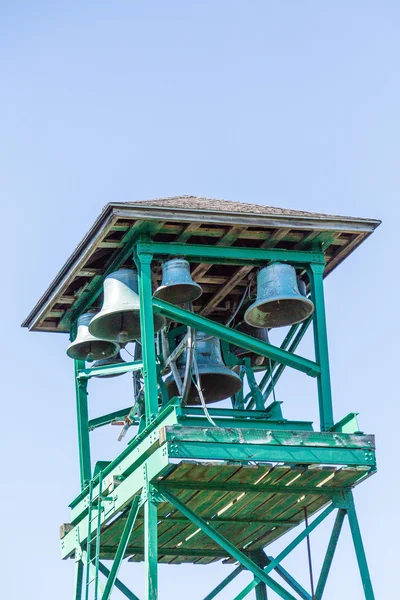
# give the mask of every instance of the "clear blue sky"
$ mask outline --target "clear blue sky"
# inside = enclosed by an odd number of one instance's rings
[[[73,564],[59,559],[58,525],[69,518],[67,505],[79,489],[72,363],[65,355],[66,335],[30,334],[19,325],[107,202],[192,194],[337,214],[382,218],[383,226],[327,279],[326,291],[336,419],[359,410],[361,429],[377,435],[379,472],[356,490],[356,499],[377,598],[393,598],[399,559],[397,444],[399,418],[397,341],[399,305],[398,240],[400,169],[399,3],[394,1],[239,1],[57,2],[2,1],[0,8],[0,186],[3,220],[2,324],[3,350],[1,457],[3,466],[0,480],[2,592],[6,599],[72,600]],[[227,571],[220,566],[161,568],[161,600],[179,597],[201,598]],[[362,599],[351,543],[346,533],[339,547],[326,598]],[[288,373],[279,393],[289,417],[311,418],[316,415],[302,382]],[[130,383],[123,378],[91,394],[92,412],[122,404],[110,398],[109,389],[128,395]],[[116,429],[110,427],[104,437],[94,436],[99,458],[108,459],[115,448]],[[305,548],[284,564],[307,584]],[[123,578],[141,595],[140,566],[126,565]],[[328,531],[323,529],[312,540],[315,565],[319,565]],[[229,600],[241,588],[237,583],[220,599]]]

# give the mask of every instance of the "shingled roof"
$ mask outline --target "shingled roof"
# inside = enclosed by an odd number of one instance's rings
[[[157,198],[150,200],[145,200],[124,202],[123,205],[174,208],[182,210],[189,210],[236,213],[270,215],[274,215],[321,218],[339,219],[364,220],[369,221],[369,219],[350,217],[290,209],[251,203],[238,202],[227,200],[186,195],[163,198]]]
[[[323,250],[326,258],[325,277],[365,240],[379,224],[378,220],[324,214],[280,208],[269,206],[192,196],[177,196],[130,202],[112,202],[106,205],[81,242],[73,252],[22,325],[34,331],[68,332],[72,321],[86,304],[86,298],[100,292],[104,275],[122,264],[131,265],[133,244],[144,234],[149,235],[154,241],[256,248],[273,248],[303,250]],[[239,267],[231,265],[198,264],[192,271],[192,276],[203,287],[203,295],[194,308],[196,312],[225,322],[229,312],[251,277],[254,266]],[[153,261],[152,267],[155,285],[161,278],[161,257]]]

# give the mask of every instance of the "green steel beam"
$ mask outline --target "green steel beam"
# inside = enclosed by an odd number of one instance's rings
[[[360,573],[362,583],[366,600],[373,600],[375,599],[367,561],[361,535],[361,533],[355,508],[351,490],[345,495],[348,503],[347,513],[348,517],[355,550]]]
[[[88,368],[84,368],[80,370],[77,376],[78,380],[84,379],[88,379],[95,376],[106,376],[122,374],[127,372],[131,372],[143,369],[143,361],[134,361],[132,362],[126,362],[122,364],[109,365],[97,367]]]
[[[205,490],[212,491],[247,493],[254,493],[258,494],[262,492],[279,494],[303,494],[305,493],[322,495],[328,498],[334,497],[338,495],[338,490],[334,488],[310,486],[305,486],[301,487],[292,485],[288,487],[279,487],[276,485],[271,485],[231,483],[211,483],[198,481],[168,480],[158,482],[158,487],[163,491],[168,489],[175,490],[197,490],[201,491]]]
[[[243,567],[240,565],[235,569],[218,585],[203,599],[205,600],[211,600],[213,599],[230,583],[243,571]]]
[[[301,532],[278,556],[270,561],[268,565],[264,568],[264,572],[268,573],[275,569],[282,561],[287,556],[332,512],[336,507],[332,504],[321,513],[314,519],[312,523]],[[233,600],[238,600],[243,598],[258,584],[253,581],[246,586],[241,594],[240,594]]]
[[[201,262],[215,264],[258,265],[262,266],[271,261],[287,262],[295,264],[306,265],[313,263],[325,265],[325,258],[323,252],[317,252],[299,251],[270,248],[261,249],[226,246],[217,246],[190,244],[149,242],[137,242],[137,254],[146,253],[161,256],[184,256],[190,259],[191,262]]]
[[[88,421],[87,381],[78,381],[77,377],[79,372],[84,368],[86,362],[82,361],[74,360],[75,377],[76,399],[77,427],[78,431],[78,442],[80,469],[80,475],[81,489],[84,489],[88,484],[91,478],[90,442],[89,436]]]
[[[144,507],[144,517],[145,521],[144,540],[145,566],[145,591],[146,600],[157,600],[158,594],[158,542],[157,503],[152,500],[152,486],[148,486],[147,495],[147,500]]]
[[[124,556],[128,545],[129,538],[131,534],[139,508],[140,496],[136,496],[133,501],[120,539],[112,567],[105,586],[102,596],[102,600],[109,600]]]
[[[294,600],[296,599],[270,577],[245,554],[232,544],[216,530],[211,527],[206,521],[197,515],[177,498],[169,492],[163,490],[163,495],[168,502],[178,510],[221,547],[231,556],[237,560],[243,567],[249,570],[256,578],[255,586],[260,581],[264,582],[282,598],[286,600]]]
[[[115,587],[121,591],[128,599],[129,600],[139,600],[139,599],[124,583],[117,578],[115,580]],[[110,571],[103,563],[99,562],[99,568],[100,572],[108,578],[110,574]]]
[[[83,582],[83,572],[84,564],[80,558],[75,560],[75,569],[74,592],[74,600],[82,600]]]
[[[317,381],[318,383],[318,395],[321,431],[326,431],[332,428],[334,423],[330,377],[328,346],[323,281],[324,266],[321,264],[311,264],[308,270],[311,288],[311,297],[315,306],[315,310],[313,314],[313,320],[315,353],[316,359],[321,368]]]
[[[315,600],[321,600],[323,595],[327,580],[334,556],[338,541],[341,531],[346,512],[344,509],[339,509],[337,514],[328,546],[320,574],[315,594]]]
[[[270,344],[260,341],[253,337],[238,331],[229,328],[196,313],[190,312],[182,308],[163,301],[159,299],[153,298],[153,306],[155,311],[162,314],[167,317],[231,343],[270,359],[294,368],[314,377],[318,375],[321,371],[318,364],[302,357],[294,355]]]
[[[289,572],[280,565],[277,565],[274,570],[295,592],[299,595],[302,600],[313,600],[310,595],[297,581],[297,580],[292,577]],[[268,565],[275,558],[268,556],[270,557],[266,557],[267,563]]]
[[[158,412],[157,368],[156,363],[156,356],[154,342],[154,328],[152,302],[152,288],[151,269],[152,255],[141,254],[137,260],[139,285],[140,305],[141,337],[143,364],[144,387],[146,418],[146,423],[149,424],[156,416]]]
[[[130,406],[125,408],[91,419],[88,423],[89,430],[92,430],[96,428],[100,427],[104,425],[123,420],[130,412],[132,410],[132,406]]]
[[[251,420],[247,418],[239,419],[241,418],[233,418],[212,417],[213,420],[217,425],[219,427],[241,429],[242,428],[250,428],[268,430],[284,430],[313,431],[312,422],[294,421],[283,419],[255,419]],[[192,426],[197,427],[208,426],[209,423],[203,412],[203,416],[193,417],[179,416],[179,423],[185,426]],[[268,412],[264,414],[268,417]]]

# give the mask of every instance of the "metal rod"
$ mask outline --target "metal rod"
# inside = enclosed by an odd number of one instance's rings
[[[348,491],[347,495],[349,503],[347,510],[348,517],[355,550],[360,573],[365,596],[365,600],[373,600],[375,599],[367,561],[361,535],[361,533],[355,508],[352,493]]]
[[[80,370],[84,367],[85,362],[76,360],[74,362],[75,376],[77,425],[78,431],[78,442],[80,469],[80,473],[81,489],[84,489],[88,484],[91,479],[90,441],[89,437],[87,389],[87,381],[78,381],[77,377]]]

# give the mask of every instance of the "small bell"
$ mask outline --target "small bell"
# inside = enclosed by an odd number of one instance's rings
[[[120,343],[125,343],[140,338],[141,331],[140,322],[140,302],[138,292],[138,276],[136,271],[130,268],[122,268],[117,271],[110,274],[104,279],[104,301],[101,310],[93,319],[90,324],[89,329],[90,333],[96,337]],[[154,327],[156,331],[162,328],[165,323],[165,318],[160,315],[154,315]]]
[[[77,326],[77,335],[74,341],[69,346],[67,350],[67,355],[71,358],[78,360],[84,360],[90,362],[101,359],[106,359],[112,356],[117,352],[119,348],[118,344],[110,341],[95,337],[89,332],[88,328],[89,324],[96,313],[96,311],[92,310],[82,314],[78,319]]]
[[[314,312],[314,304],[300,293],[296,278],[296,271],[291,265],[282,263],[272,263],[266,267],[260,270],[257,277],[257,297],[255,301],[246,311],[244,316],[245,322],[254,327],[279,327],[292,325],[305,320]]]
[[[223,363],[219,339],[208,335],[202,332],[197,332],[195,340],[195,357],[198,369],[201,389],[206,403],[211,403],[219,401],[232,396],[238,392],[242,386],[242,382],[239,376]],[[178,395],[177,387],[174,379],[172,373],[167,376],[165,382],[169,398]],[[188,396],[187,405],[196,405],[200,404],[200,400],[198,392],[194,383],[191,383]],[[179,357],[176,364],[178,369],[179,375],[183,378],[185,370],[187,350],[185,350]]]
[[[202,287],[191,279],[190,266],[189,262],[181,258],[175,258],[165,262],[162,266],[162,280],[161,284],[154,293],[154,297],[161,299],[176,305],[180,305],[185,303],[194,301],[202,295]]]

